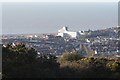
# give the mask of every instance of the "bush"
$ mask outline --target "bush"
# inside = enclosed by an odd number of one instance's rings
[[[61,63],[67,61],[76,61],[81,59],[82,57],[79,53],[75,52],[64,52],[62,56],[59,58],[59,62]]]

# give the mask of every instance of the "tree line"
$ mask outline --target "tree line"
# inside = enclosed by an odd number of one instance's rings
[[[23,43],[17,45],[15,46],[11,46],[13,45],[9,44],[5,47],[2,46],[2,77],[5,78],[120,78],[120,61],[112,59],[112,60],[104,58],[96,58],[92,56],[87,57],[83,57],[80,53],[76,52],[64,52],[62,56],[58,58],[56,56],[52,55],[43,55],[39,57],[37,55],[37,51],[33,48],[26,48],[25,44],[21,44]]]

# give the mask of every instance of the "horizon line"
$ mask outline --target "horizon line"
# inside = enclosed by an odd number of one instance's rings
[[[17,35],[15,34],[20,35],[24,35],[27,34],[25,35],[30,34],[55,34],[59,32],[38,32],[34,33],[30,32],[31,33],[5,33],[3,34],[2,32],[2,35]],[[114,27],[105,28],[101,29],[93,30],[91,31],[103,30],[111,28],[116,28],[120,27],[120,26],[118,26]],[[92,29],[87,29],[89,30],[78,30],[81,31],[87,31]],[[77,30],[76,32],[78,32]]]

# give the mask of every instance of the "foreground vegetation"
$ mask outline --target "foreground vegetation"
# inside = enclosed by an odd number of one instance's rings
[[[51,55],[46,55],[38,57],[37,58],[37,53],[35,49],[31,48],[26,48],[24,44],[19,44],[15,46],[9,45],[5,46],[7,47],[2,47],[2,70],[3,78],[63,78],[61,77],[66,78],[120,78],[120,62],[115,60],[111,60],[103,58],[95,58],[92,56],[86,58],[81,56],[79,53],[75,52],[70,53],[68,52],[63,53],[63,54],[61,57],[57,58],[55,56]]]

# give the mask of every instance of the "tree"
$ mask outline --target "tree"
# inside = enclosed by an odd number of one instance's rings
[[[119,67],[120,68],[119,62],[111,61],[109,61],[106,65],[106,67],[112,71],[116,71]]]
[[[43,78],[47,77],[49,78],[54,77],[54,78],[58,76],[59,76],[59,63],[57,63],[56,58],[55,56],[51,55],[45,55],[37,58],[37,53],[35,49],[33,48],[29,48],[31,49],[26,48],[24,44],[19,44],[15,46],[8,45],[10,46],[4,47],[2,47],[3,51],[2,50],[3,56],[2,54],[3,58],[2,63],[3,69],[2,67],[3,78],[40,78],[45,77]]]
[[[19,44],[15,46],[13,46],[10,44],[9,43],[6,47],[2,47],[2,55],[3,53],[2,58],[2,68],[3,66],[2,70],[3,68],[3,73],[5,76],[6,77],[14,77],[11,75],[15,74],[13,75],[17,74],[16,75],[18,74],[14,71],[19,70],[19,68],[31,63],[34,61],[35,61],[37,54],[37,52],[33,49],[32,48],[30,49],[26,48],[24,44]],[[21,72],[20,70],[18,73]]]
[[[76,61],[81,59],[82,57],[79,53],[75,52],[64,52],[62,56],[61,56],[59,60],[60,62],[71,61]]]

